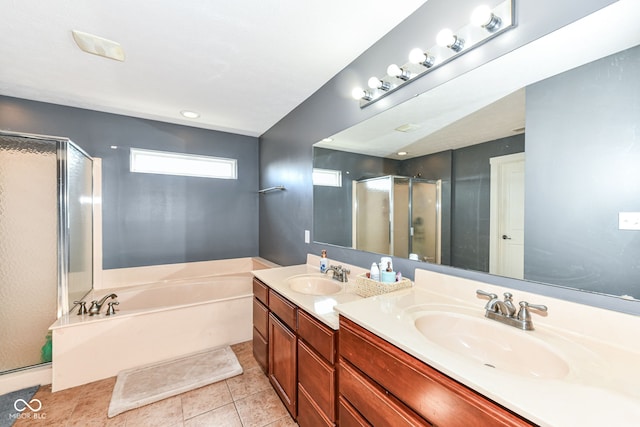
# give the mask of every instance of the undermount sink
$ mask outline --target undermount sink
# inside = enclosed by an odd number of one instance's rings
[[[316,274],[305,274],[303,275],[294,276],[287,279],[287,283],[292,290],[304,294],[321,296],[334,294],[340,292],[342,289],[341,285],[336,281],[331,279],[324,275]]]
[[[556,379],[565,377],[569,372],[569,364],[542,341],[530,335],[536,332],[526,332],[506,326],[485,318],[477,318],[457,313],[436,311],[421,315],[415,321],[416,328],[426,339],[448,350],[476,361],[486,366],[515,374],[537,378]]]

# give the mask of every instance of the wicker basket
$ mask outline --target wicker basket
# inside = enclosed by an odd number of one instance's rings
[[[356,288],[355,291],[359,296],[366,297],[383,294],[410,287],[412,286],[411,280],[404,278],[399,281],[392,283],[384,283],[367,278],[365,274],[362,274],[355,277]]]

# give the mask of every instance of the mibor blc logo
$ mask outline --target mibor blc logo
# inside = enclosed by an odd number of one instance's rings
[[[16,419],[45,419],[47,414],[38,412],[42,410],[42,402],[38,399],[34,398],[27,402],[26,400],[19,398],[14,403],[14,409],[19,412],[16,414],[11,414],[10,417]],[[29,409],[32,413],[24,413],[25,409]]]

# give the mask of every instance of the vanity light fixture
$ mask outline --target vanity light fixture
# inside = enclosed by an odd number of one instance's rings
[[[424,52],[421,48],[415,48],[410,51],[408,60],[412,63],[422,65],[427,68],[431,68],[435,63],[435,57],[431,56],[428,52]]]
[[[369,88],[374,89],[379,89],[383,91],[387,91],[391,89],[391,85],[389,82],[382,80],[377,77],[373,76],[375,77],[371,77],[368,81],[368,84]]]
[[[438,34],[436,38],[437,44],[442,47],[446,47],[456,52],[459,52],[463,49],[465,41],[461,38],[456,35],[448,28],[443,28]]]
[[[388,66],[387,70],[387,74],[390,76],[398,78],[404,81],[405,81],[409,80],[412,76],[411,72],[402,68],[395,64],[392,64]]]
[[[409,52],[409,62],[402,65],[394,63],[388,66],[385,77],[372,77],[367,81],[370,89],[364,90],[358,87],[352,91],[352,97],[358,101],[361,109],[377,101],[407,84],[444,65],[462,55],[498,36],[506,31],[515,27],[515,0],[503,0],[492,6],[479,6],[472,11],[470,20],[463,18],[458,21],[467,23],[459,27],[445,28],[437,33],[436,40],[437,44],[425,50],[421,48],[415,48]]]
[[[485,5],[481,5],[474,10],[471,16],[470,20],[473,25],[483,28],[490,32],[494,32],[498,30],[502,23],[502,19],[494,14],[489,7]]]
[[[196,112],[188,110],[184,110],[179,113],[183,116],[183,117],[191,119],[196,119],[200,117],[200,114]]]

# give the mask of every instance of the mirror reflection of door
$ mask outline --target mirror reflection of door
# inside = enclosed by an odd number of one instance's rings
[[[508,277],[524,279],[524,187],[525,153],[518,153],[510,155],[490,158],[491,169],[490,258],[490,273]]]

